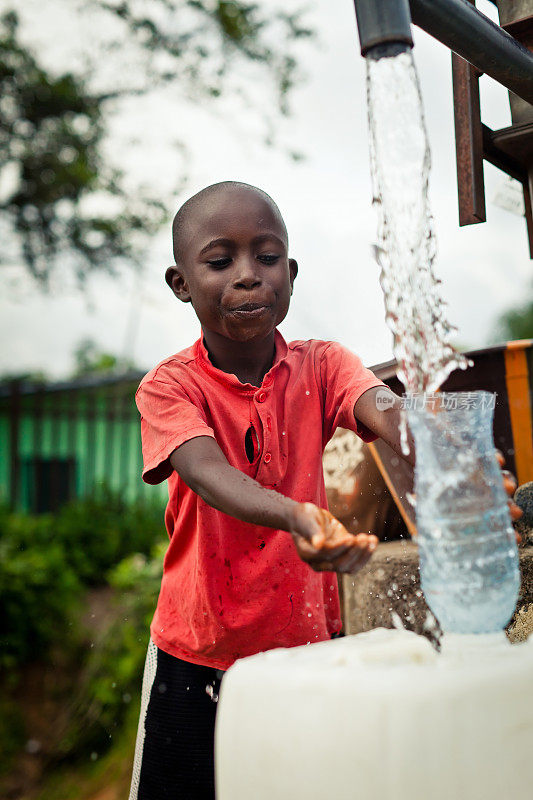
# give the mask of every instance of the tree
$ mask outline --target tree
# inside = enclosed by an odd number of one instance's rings
[[[235,82],[233,90],[244,96],[247,104],[253,103],[253,97],[239,76],[242,69],[255,63],[262,82],[269,81],[276,95],[278,107],[283,114],[288,113],[288,96],[298,78],[297,62],[291,45],[297,40],[312,37],[313,31],[302,23],[302,11],[291,13],[278,9],[272,13],[260,3],[247,3],[239,0],[122,0],[86,0],[86,5],[97,12],[106,13],[121,24],[99,43],[107,58],[115,58],[117,65],[121,63],[125,42],[142,67],[135,83],[119,88],[119,92],[143,93],[155,86],[178,82],[180,93],[196,100],[219,97],[228,90],[227,78],[230,71]],[[115,88],[108,95],[115,96]]]
[[[110,162],[105,150],[109,115],[125,97],[146,95],[155,88],[170,87],[178,97],[199,102],[209,98],[212,104],[227,94],[240,96],[247,105],[254,104],[241,77],[246,67],[258,71],[260,80],[269,80],[281,114],[288,114],[288,96],[298,76],[297,63],[290,46],[297,40],[310,37],[312,32],[300,23],[300,15],[278,11],[269,18],[257,5],[235,0],[74,0],[80,13],[87,15],[92,43],[98,30],[97,47],[71,70],[52,74],[21,41],[18,15],[13,9],[0,17],[0,223],[4,245],[0,251],[0,263],[20,264],[45,288],[60,264],[82,280],[94,270],[112,271],[120,263],[141,265],[146,234],[152,234],[166,218],[164,197],[156,199],[144,188],[127,189],[124,173]],[[66,8],[73,0],[57,0]]]
[[[2,16],[0,34],[0,167],[11,180],[11,189],[0,204],[0,218],[5,231],[3,241],[15,243],[15,252],[1,254],[4,262],[20,258],[30,274],[42,284],[46,284],[58,260],[67,258],[81,280],[90,269],[111,268],[116,258],[135,260],[134,238],[130,234],[136,231],[153,232],[163,219],[162,206],[155,201],[140,197],[128,202],[120,185],[120,171],[111,169],[105,162],[101,151],[104,129],[102,102],[87,91],[81,78],[66,73],[53,78],[17,40],[18,19],[15,12]],[[107,204],[109,213],[87,213],[84,208],[84,199],[97,192]]]
[[[132,362],[119,356],[101,350],[93,339],[84,339],[79,343],[74,352],[74,357],[75,367],[73,375],[74,378],[91,375],[109,375],[131,371],[136,371],[141,372],[140,368],[135,366]]]
[[[532,300],[516,308],[508,310],[500,318],[497,329],[498,335],[506,339],[528,339],[533,338],[533,300]]]

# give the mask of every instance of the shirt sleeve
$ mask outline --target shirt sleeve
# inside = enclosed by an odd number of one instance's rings
[[[359,357],[338,343],[330,342],[323,352],[320,363],[320,371],[324,401],[324,433],[325,443],[330,440],[337,427],[341,427],[354,431],[363,441],[368,442],[374,441],[378,437],[364,425],[356,420],[354,416],[354,406],[357,401],[368,389],[385,385],[374,373],[363,365]]]
[[[136,394],[136,403],[141,416],[141,431],[143,462],[142,479],[149,484],[157,484],[167,479],[173,473],[169,458],[170,454],[185,442],[199,436],[208,436],[215,438],[214,431],[208,424],[203,410],[195,404],[178,382],[168,382],[155,379],[142,381]]]

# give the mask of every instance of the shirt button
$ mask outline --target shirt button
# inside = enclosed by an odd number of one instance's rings
[[[272,456],[270,452],[267,452],[264,457],[264,463],[269,464],[272,458]]]
[[[261,403],[265,402],[267,396],[266,392],[262,391],[256,395],[256,397],[257,401]]]

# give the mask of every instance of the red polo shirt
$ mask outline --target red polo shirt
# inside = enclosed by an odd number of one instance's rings
[[[276,331],[274,364],[259,387],[240,383],[236,376],[213,367],[201,339],[189,348],[163,361],[141,381],[136,397],[141,419],[144,464],[143,479],[152,485],[168,479],[169,499],[166,511],[166,525],[170,540],[165,558],[161,591],[150,631],[156,646],[174,656],[195,663],[226,670],[236,659],[275,647],[293,646],[326,639],[341,626],[336,574],[315,572],[299,558],[289,533],[241,522],[209,506],[181,480],[168,461],[171,453],[187,440],[200,436],[214,437],[231,465],[264,485],[300,502],[309,501],[327,509],[322,463],[323,449],[338,426],[352,429],[366,441],[376,438],[366,429],[358,428],[353,413],[354,404],[367,389],[383,384],[354,355],[337,343],[316,340],[287,342]],[[250,464],[244,444],[248,429],[253,428],[254,458]]]

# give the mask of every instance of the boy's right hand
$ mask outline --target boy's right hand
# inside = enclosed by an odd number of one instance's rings
[[[342,524],[326,510],[308,502],[296,504],[293,508],[290,532],[300,557],[316,571],[332,571],[346,573],[354,573],[366,565],[378,543],[377,537],[363,533],[351,535]]]

